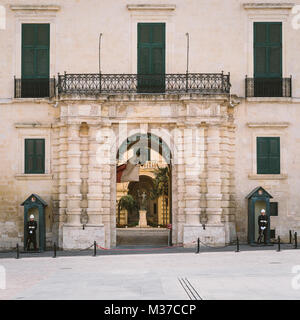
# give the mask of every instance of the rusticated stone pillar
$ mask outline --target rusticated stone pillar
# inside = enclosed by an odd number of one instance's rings
[[[183,240],[183,234],[184,224],[186,223],[185,206],[185,202],[184,169],[185,171],[184,164],[184,126],[178,126],[174,132],[174,139],[176,146],[176,153],[174,157],[172,169],[177,176],[173,176],[173,180],[172,183],[175,184],[177,192],[177,200],[175,197],[174,201],[178,200],[177,201],[177,221],[173,221],[173,223],[177,224],[177,234],[178,236],[177,241],[182,244]]]
[[[81,195],[80,191],[81,183],[81,178],[80,176],[81,172],[80,155],[81,157],[80,144],[80,138],[79,134],[80,124],[72,123],[68,125],[68,140],[67,163],[67,211],[68,219],[67,221],[69,225],[78,226],[80,225],[81,203]]]
[[[55,244],[57,244],[61,242],[58,238],[60,233],[59,230],[59,169],[60,165],[59,152],[59,134],[60,130],[59,126],[55,125],[53,125],[52,138],[52,143],[53,153],[52,151],[53,159],[52,165],[53,171],[53,180],[52,203],[53,220],[52,231],[52,241],[57,243]]]
[[[100,145],[101,141],[97,142],[97,134],[101,140],[100,129],[101,131],[101,126],[97,124],[89,124],[89,149],[88,154],[89,158],[88,175],[88,191],[87,198],[88,206],[87,211],[89,218],[88,225],[98,225],[102,224],[102,208],[101,204],[102,194],[102,175],[101,168],[97,162],[97,152]]]
[[[61,123],[59,133],[59,144],[58,148],[59,160],[58,186],[59,194],[59,230],[63,225],[66,219],[67,199],[67,167],[66,169],[67,163],[67,149],[68,147],[67,142],[67,138],[68,134],[67,127]],[[62,233],[59,236],[59,247],[62,247]]]
[[[220,130],[220,126],[217,124],[209,124],[207,131],[207,182],[206,180],[207,188],[206,200],[207,206],[206,211],[208,220],[208,224],[222,224],[222,200],[221,183],[222,185],[221,176],[221,156],[220,145],[221,141]]]
[[[195,126],[190,126],[184,130],[184,155],[185,169],[184,173],[185,191],[185,207],[186,223],[190,225],[195,225],[200,224],[200,216],[201,212],[200,203],[200,187],[200,174],[201,170],[200,155],[200,150],[199,127]]]
[[[82,197],[81,206],[82,210],[81,214],[81,218],[85,218],[86,214],[86,210],[88,206],[87,202],[88,182],[87,184],[88,176],[88,168],[89,158],[88,151],[89,147],[88,136],[88,127],[86,123],[82,123],[80,130],[81,146],[81,193]],[[83,223],[84,219],[81,219],[82,221]]]

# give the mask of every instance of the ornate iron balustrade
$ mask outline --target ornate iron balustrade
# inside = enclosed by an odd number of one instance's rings
[[[105,94],[140,93],[190,93],[213,94],[226,94],[230,93],[230,74],[226,75],[223,73],[214,73],[200,74],[196,73],[182,74],[167,74],[151,75],[129,74],[69,74],[65,73],[64,75],[58,75],[58,94],[94,95]]]
[[[50,98],[55,96],[56,87],[56,83],[55,78],[35,79],[18,79],[14,78],[14,97],[17,98],[44,98],[48,97]]]
[[[246,75],[245,84],[245,96],[248,97],[292,97],[292,77],[288,78],[248,78]]]

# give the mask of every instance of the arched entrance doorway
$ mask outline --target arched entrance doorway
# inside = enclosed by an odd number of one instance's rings
[[[126,139],[121,145],[117,153],[117,184],[116,207],[117,244],[159,244],[159,238],[162,245],[166,245],[171,237],[171,233],[168,228],[172,222],[171,205],[172,201],[171,182],[172,171],[171,162],[171,153],[169,147],[164,143],[162,139],[150,133],[144,134],[138,133]],[[123,174],[127,177],[123,181],[119,170],[126,170],[126,166],[130,160],[138,167],[138,175]],[[142,220],[142,211],[146,211],[146,221]],[[127,234],[130,241],[126,243],[125,238]],[[142,237],[144,241],[140,241]]]

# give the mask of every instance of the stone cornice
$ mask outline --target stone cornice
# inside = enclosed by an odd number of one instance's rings
[[[15,177],[16,180],[52,180],[53,178],[53,174],[16,174]]]
[[[244,3],[243,5],[244,9],[291,9],[294,7],[294,3]]]
[[[270,123],[264,122],[260,123],[250,122],[246,125],[250,128],[285,128],[289,126],[289,123],[287,122],[268,122]]]
[[[61,7],[57,5],[25,5],[18,4],[14,5],[10,5],[10,9],[13,11],[59,11]]]
[[[50,123],[16,123],[14,124],[15,128],[51,128],[52,126],[52,124]]]
[[[286,174],[248,174],[248,179],[251,180],[284,180],[288,179],[288,175]]]
[[[155,10],[156,11],[173,11],[176,9],[176,5],[166,4],[130,4],[126,6],[129,11],[151,11]]]

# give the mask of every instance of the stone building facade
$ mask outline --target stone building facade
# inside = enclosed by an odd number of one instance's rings
[[[267,205],[272,235],[287,239],[289,230],[300,230],[300,153],[298,148],[300,141],[300,66],[299,62],[300,42],[300,1],[293,3],[270,0],[266,3],[237,0],[136,1],[82,0],[27,0],[19,2],[0,0],[0,108],[1,116],[0,155],[0,248],[11,248],[24,241],[24,209],[20,204],[32,194],[38,194],[47,204],[45,215],[47,247],[56,242],[63,249],[87,248],[94,240],[108,248],[116,246],[116,205],[117,195],[116,172],[118,149],[128,137],[139,133],[153,137],[153,148],[161,152],[171,169],[171,191],[172,243],[192,246],[197,237],[209,245],[222,246],[235,240],[237,236],[245,243],[249,237],[249,216],[258,214],[259,204],[251,213],[246,196],[257,187],[261,187],[271,195],[271,206]],[[152,58],[149,70],[143,49],[161,58]],[[152,40],[143,40],[143,32],[151,34]],[[153,67],[163,70],[163,75],[154,71],[148,72]],[[33,172],[27,169],[35,165],[42,170]],[[43,155],[38,154],[38,143],[42,143]],[[28,151],[31,142],[34,147],[33,155]],[[155,33],[158,26],[162,33]]]

